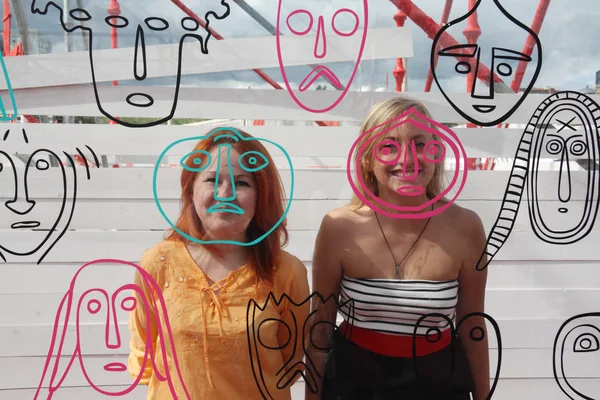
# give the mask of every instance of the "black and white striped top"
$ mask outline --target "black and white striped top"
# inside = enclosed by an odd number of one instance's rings
[[[446,281],[380,279],[357,279],[343,276],[340,291],[340,313],[347,322],[361,328],[387,333],[412,335],[417,321],[424,315],[434,313],[442,314],[450,320],[454,322],[458,297],[458,280]],[[416,335],[425,335],[430,327],[436,327],[443,331],[449,328],[448,320],[439,316],[432,316],[424,319],[419,325]],[[354,299],[354,311],[349,310],[347,300]]]

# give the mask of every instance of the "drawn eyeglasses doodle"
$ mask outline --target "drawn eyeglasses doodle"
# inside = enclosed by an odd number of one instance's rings
[[[485,322],[489,322],[493,329],[493,335],[488,334],[488,343],[491,338],[497,349],[497,361],[495,367],[493,382],[485,400],[491,399],[495,391],[500,375],[502,356],[502,341],[500,329],[497,323],[490,315],[480,312],[473,312],[462,317],[455,326],[449,317],[440,313],[432,313],[421,316],[416,322],[413,333],[412,348],[412,357],[415,373],[419,384],[424,387],[434,387],[440,376],[446,376],[446,374],[439,374],[440,368],[445,368],[450,371],[452,377],[450,382],[444,382],[444,385],[454,385],[458,388],[466,388],[473,384],[469,376],[469,362],[461,348],[459,333],[462,325],[469,320],[480,317]],[[450,353],[447,358],[435,360],[436,365],[432,365],[428,358],[418,356],[433,343],[441,342],[449,329],[450,341]],[[468,339],[479,343],[486,338],[484,326],[479,325],[471,328],[468,333]],[[443,330],[433,321],[445,320],[447,328]],[[425,342],[417,339],[425,337]],[[425,349],[420,348],[422,345]]]
[[[51,399],[74,367],[76,358],[87,383],[96,391],[106,396],[120,396],[128,394],[139,384],[147,363],[153,363],[153,372],[161,382],[167,381],[173,400],[191,399],[182,378],[167,313],[167,308],[161,289],[153,278],[142,268],[134,263],[113,259],[100,259],[86,263],[75,274],[66,293],[59,304],[54,323],[50,346],[40,381],[33,400]],[[146,316],[154,315],[157,320],[156,326],[158,330],[156,343],[160,348],[161,357],[157,356],[159,350],[154,348],[150,330],[146,331],[146,349],[140,372],[125,389],[117,386],[97,386],[106,372],[110,374],[125,374],[129,382],[130,376],[126,365],[120,362],[110,362],[100,369],[86,358],[88,348],[93,355],[97,355],[97,348],[99,343],[105,344],[108,352],[127,349],[127,344],[122,340],[116,315],[122,312],[128,313],[141,308]],[[123,268],[141,274],[143,287],[133,284],[125,284],[110,292],[102,288],[90,288],[80,282],[91,282],[90,275],[111,267]],[[94,335],[95,331],[85,331],[82,325],[97,316],[105,326],[100,335]],[[144,294],[144,287],[149,293],[150,299]],[[173,358],[168,360],[167,354]]]
[[[251,246],[261,241],[274,231],[285,219],[292,203],[294,191],[294,172],[291,158],[285,149],[277,143],[263,138],[245,137],[236,129],[232,127],[220,127],[212,130],[208,135],[186,138],[178,140],[169,145],[160,155],[156,164],[153,176],[153,189],[154,199],[160,213],[173,229],[187,239],[196,243],[213,244],[221,243],[226,244],[233,244],[243,246]],[[194,237],[182,231],[165,212],[161,203],[160,188],[158,184],[158,176],[162,169],[160,165],[176,146],[184,145],[206,139],[210,139],[216,144],[217,152],[217,159],[213,161],[213,155],[205,150],[195,150],[186,154],[180,161],[180,165],[186,170],[192,172],[201,172],[217,160],[217,166],[215,187],[213,196],[216,203],[208,209],[206,213],[221,213],[244,214],[244,210],[234,203],[236,198],[235,177],[232,168],[232,145],[224,140],[239,142],[251,142],[255,141],[267,143],[273,146],[282,153],[288,164],[290,173],[290,185],[287,204],[283,213],[273,226],[268,228],[264,233],[250,241],[246,242],[220,239],[206,240]],[[237,159],[241,169],[249,173],[256,173],[270,165],[267,157],[258,151],[251,150],[243,153]],[[227,175],[231,185],[231,194],[225,198],[218,194],[218,181],[222,175]],[[227,169],[226,174],[222,173],[222,158],[226,158]],[[188,163],[188,159],[192,159],[191,167]]]
[[[446,99],[455,110],[469,122],[483,126],[494,126],[504,121],[514,113],[525,99],[533,87],[541,70],[542,62],[542,50],[541,43],[536,33],[505,10],[499,0],[485,1],[477,0],[474,6],[464,15],[448,23],[440,29],[433,40],[430,64],[434,79],[438,87]],[[467,24],[467,19],[483,4],[493,4],[509,20],[514,24],[515,32],[526,31],[527,35],[532,37],[535,42],[536,65],[533,75],[528,82],[522,86],[526,88],[523,93],[513,98],[513,102],[503,103],[496,101],[495,94],[503,79],[523,79],[523,73],[514,67],[515,62],[532,62],[534,58],[517,50],[498,46],[492,47],[490,69],[485,68],[482,56],[482,46],[475,44],[461,44],[443,48],[441,44],[443,35],[450,29],[457,31]],[[464,75],[474,72],[473,86],[469,89],[471,98],[467,107],[461,108],[456,104],[457,97],[463,95],[450,93],[439,80],[439,71],[450,66],[457,74]],[[485,91],[476,93],[477,88],[482,84],[477,76],[478,72],[485,70],[486,74]]]
[[[558,330],[553,347],[553,372],[556,383],[568,398],[574,400],[584,399],[589,400],[595,400],[600,399],[600,387],[586,384],[580,380],[571,378],[583,377],[582,371],[600,371],[600,312],[577,314],[565,321]]]
[[[527,187],[529,216],[533,231],[538,238],[547,243],[562,245],[567,245],[578,242],[587,236],[593,228],[600,202],[600,172],[594,168],[588,168],[585,185],[584,201],[580,202],[573,200],[573,189],[570,163],[575,157],[587,161],[588,165],[593,165],[598,158],[600,150],[599,124],[600,126],[600,106],[587,96],[578,92],[564,91],[552,95],[545,99],[536,110],[526,127],[520,140],[502,204],[500,212],[491,230],[484,250],[477,265],[478,270],[484,270],[507,240],[513,228],[520,206],[523,190]],[[557,209],[554,202],[543,202],[551,205],[542,204],[538,193],[544,186],[538,177],[541,158],[546,154],[556,157],[559,162],[556,197],[560,205]],[[479,265],[485,253],[489,256],[486,265]],[[548,131],[549,127],[556,127],[556,131]]]
[[[101,113],[112,121],[128,127],[148,127],[161,124],[173,118],[176,110],[180,86],[183,50],[184,41],[189,37],[198,40],[203,54],[208,54],[208,43],[212,35],[210,28],[211,19],[222,20],[230,14],[230,7],[226,0],[213,0],[226,9],[220,14],[214,11],[208,11],[205,15],[205,27],[201,29],[197,21],[189,17],[185,17],[179,21],[183,29],[187,31],[179,40],[177,68],[171,76],[175,76],[170,95],[173,101],[165,108],[159,107],[154,101],[164,97],[165,86],[154,87],[146,85],[143,92],[136,91],[137,86],[131,86],[132,92],[127,95],[124,100],[127,106],[120,102],[115,103],[109,92],[104,91],[102,86],[96,80],[97,75],[105,70],[110,72],[112,60],[103,60],[94,57],[94,48],[99,46],[94,42],[93,29],[82,25],[76,25],[70,28],[64,23],[64,14],[68,13],[73,20],[81,22],[92,20],[92,15],[87,11],[80,8],[65,10],[53,1],[41,0],[32,0],[31,11],[35,14],[47,15],[51,6],[59,11],[61,24],[64,30],[70,33],[78,29],[83,29],[89,33],[89,46],[90,64],[96,102]],[[159,66],[149,65],[146,58],[146,37],[149,31],[166,33],[173,30],[172,24],[164,18],[158,17],[146,17],[143,24],[133,25],[125,16],[106,16],[105,21],[107,28],[112,27],[125,31],[130,31],[135,37],[135,45],[131,54],[131,60],[133,69],[131,78],[141,83],[147,78],[149,68],[159,68]],[[117,115],[122,114],[129,109],[133,111],[140,108],[152,108],[156,115],[161,115],[150,122],[144,123],[131,123],[118,119]],[[165,3],[161,2],[153,5],[159,10]]]
[[[13,156],[0,149],[0,197],[4,198],[0,205],[0,220],[11,222],[10,228],[12,232],[32,229],[41,233],[35,240],[22,241],[18,244],[12,244],[0,243],[0,257],[3,261],[7,261],[6,255],[27,256],[38,254],[37,265],[41,262],[66,232],[74,214],[77,196],[78,183],[76,162],[70,154],[63,152],[68,162],[73,168],[65,167],[57,153],[48,149],[37,149],[27,158],[23,176],[19,176]],[[30,183],[37,178],[42,178],[46,181],[57,185],[61,198],[52,212],[42,206],[35,200],[38,195],[38,188]],[[86,145],[93,158],[93,163],[89,162],[81,149],[77,148],[78,158],[85,165],[87,180],[91,179],[90,167],[100,168],[100,163],[94,151]],[[25,143],[29,142],[26,131],[22,129]],[[11,131],[7,131],[2,139],[6,141]],[[50,161],[54,161],[57,167],[51,167]]]
[[[329,18],[316,12],[312,13],[306,9],[295,9],[289,13],[284,10],[284,5],[291,2],[287,0],[278,0],[276,35],[277,54],[280,68],[286,87],[296,104],[305,110],[315,113],[327,112],[337,106],[345,96],[358,70],[366,41],[368,24],[368,0],[354,0],[345,4],[349,7],[339,9]],[[286,65],[292,60],[297,59],[297,49],[284,47],[281,42],[281,30],[283,23],[288,28],[292,36],[305,36],[315,29],[316,35],[313,52],[314,61],[319,62],[326,56],[328,37],[335,36],[356,44],[357,55],[353,69],[349,78],[346,82],[341,82],[338,76],[330,69],[324,65],[320,64],[311,67],[310,71],[301,82],[298,87],[293,87],[286,71]],[[339,95],[332,104],[324,106],[309,103],[303,99],[301,94],[311,88],[319,78],[324,78],[335,88],[340,91]],[[344,28],[344,20],[349,21],[348,28]]]
[[[334,302],[337,309],[344,309],[345,313],[352,322],[354,318],[354,300],[351,299],[339,304],[334,295],[324,298],[319,292],[315,292],[299,303],[294,301],[284,293],[278,300],[273,293],[269,293],[266,300],[262,306],[253,299],[249,301],[247,311],[247,330],[250,359],[255,380],[263,399],[270,400],[278,397],[273,395],[279,390],[287,388],[299,374],[302,377],[309,390],[313,393],[318,393],[320,389],[317,382],[325,376],[325,372],[319,370],[307,352],[307,343],[321,351],[331,351],[336,343],[330,342],[327,348],[315,343],[314,335],[320,325],[326,324],[332,326],[333,331],[340,328],[323,320],[315,323],[309,331],[307,327],[317,309],[313,310],[303,322],[295,317],[294,310],[308,303],[313,299],[323,305]],[[259,356],[259,348],[275,351],[281,351],[286,348],[293,349],[289,360],[282,360],[282,364],[275,377],[276,381],[267,381],[263,375]],[[285,299],[292,305],[288,311],[291,315],[291,326],[280,318],[271,318],[264,312],[270,307],[278,307]],[[269,337],[273,335],[273,327],[283,327],[287,332],[285,344],[269,343],[266,333],[271,330]],[[301,361],[291,364],[294,359],[299,352],[306,356],[306,363]],[[342,334],[350,339],[352,333],[352,324],[349,329]]]

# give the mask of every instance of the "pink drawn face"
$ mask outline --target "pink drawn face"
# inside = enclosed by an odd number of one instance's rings
[[[368,0],[353,0],[348,2],[347,7],[324,12],[321,4],[313,9],[289,7],[283,7],[284,0],[279,0],[276,33],[277,54],[282,75],[287,89],[294,100],[301,108],[311,112],[327,112],[336,106],[346,94],[353,80],[359,66],[366,40],[368,23]],[[340,78],[329,68],[322,64],[328,50],[339,51],[334,47],[328,46],[328,42],[333,38],[343,47],[357,50],[353,68],[350,74]],[[314,39],[310,48],[310,54],[299,54],[302,50],[295,46],[284,46],[281,40],[282,30],[286,36],[297,37],[311,35]],[[333,102],[326,101],[326,105],[322,100],[317,104],[315,99],[307,96],[307,90],[316,89],[318,85],[323,85],[340,94]],[[300,84],[290,82],[290,77],[285,69],[298,64],[297,59],[305,59],[312,58],[314,62],[307,67],[298,67],[299,72]]]
[[[466,154],[456,134],[446,127],[428,118],[412,108],[401,115],[367,131],[357,139],[350,150],[347,165],[347,176],[355,194],[369,207],[376,212],[392,218],[420,219],[434,216],[446,209],[456,200],[463,188],[467,177]],[[447,187],[431,198],[427,197],[426,189],[439,169],[448,161],[455,161],[455,167]],[[356,185],[352,177],[351,169],[352,157],[357,146],[360,146],[355,161],[356,179],[362,191]],[[389,202],[396,196],[406,197],[414,200],[406,203],[412,205],[400,205]],[[432,209],[437,202],[451,195],[453,196],[439,207]],[[373,178],[373,182],[365,182],[365,176],[368,171]],[[443,177],[441,182],[447,182],[447,178]],[[455,188],[456,193],[450,193]]]
[[[126,331],[124,336],[119,327],[119,321],[122,326],[129,313],[139,307],[143,308],[146,315],[149,315],[149,306],[145,301],[140,305],[132,293],[132,289],[136,291],[141,299],[145,299],[144,295],[137,285],[123,285],[110,295],[106,290],[97,288],[88,290],[80,297],[77,309],[77,337],[79,345],[78,357],[84,375],[90,386],[102,393],[115,395],[127,393],[135,388],[139,377],[135,377],[130,387],[124,389],[115,386],[115,391],[110,391],[110,385],[108,391],[98,388],[106,374],[121,374],[125,377],[122,381],[131,381],[127,365],[117,359],[113,361],[107,360],[100,363],[95,362],[95,358],[89,356],[98,354],[117,355],[128,352],[128,336]],[[94,322],[104,321],[104,329],[89,330],[83,333],[80,326],[85,326],[87,321]],[[151,362],[147,353],[145,362]]]

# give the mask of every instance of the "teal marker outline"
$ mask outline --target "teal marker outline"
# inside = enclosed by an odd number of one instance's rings
[[[208,135],[179,139],[168,146],[160,155],[156,163],[153,175],[153,194],[155,202],[159,211],[163,217],[175,231],[185,238],[193,242],[203,244],[230,244],[244,246],[250,246],[260,242],[277,228],[283,221],[286,217],[292,204],[295,184],[295,179],[292,161],[286,150],[280,145],[267,139],[261,138],[245,138],[234,127],[219,127],[211,131]],[[251,242],[242,242],[230,240],[212,240],[206,241],[195,238],[183,232],[168,218],[159,201],[157,190],[157,175],[161,161],[167,152],[174,146],[182,142],[192,140],[197,141],[209,138],[216,133],[222,131],[232,131],[236,133],[242,141],[260,141],[272,144],[281,150],[285,156],[290,166],[291,180],[291,184],[288,203],[281,218],[274,224],[274,226],[262,235]]]
[[[6,66],[4,61],[4,57],[0,54],[0,61],[7,86],[8,92],[12,105],[14,113],[12,117],[8,117],[4,104],[4,102],[0,97],[0,112],[2,113],[2,117],[0,117],[0,121],[12,121],[17,117],[18,113],[17,106],[12,87]]]

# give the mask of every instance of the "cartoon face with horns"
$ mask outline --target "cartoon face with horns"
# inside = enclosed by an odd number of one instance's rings
[[[166,305],[159,286],[148,273],[136,264],[120,260],[108,259],[100,259],[85,264],[75,274],[68,290],[61,300],[57,311],[49,350],[34,400],[49,400],[60,387],[76,362],[91,387],[101,394],[109,396],[121,396],[130,393],[139,384],[148,363],[152,364],[153,374],[161,381],[167,381],[173,400],[191,399],[182,378],[170,328]],[[86,354],[98,355],[98,347],[102,347],[101,354],[115,355],[127,353],[127,348],[122,339],[117,318],[124,311],[128,313],[139,308],[143,308],[143,314],[157,318],[157,340],[152,340],[150,329],[145,333],[147,346],[139,372],[130,385],[124,389],[120,386],[99,386],[106,376],[126,375],[126,379],[130,380],[126,365],[118,360],[101,365],[86,358]],[[89,283],[101,273],[104,277],[124,268],[130,273],[137,272],[141,277],[141,286],[134,284],[127,284],[107,290],[102,288],[89,287]],[[89,329],[93,320],[97,320],[99,316],[104,325],[102,329]],[[169,366],[167,360],[167,353],[172,359]],[[151,299],[150,305],[146,299]]]

